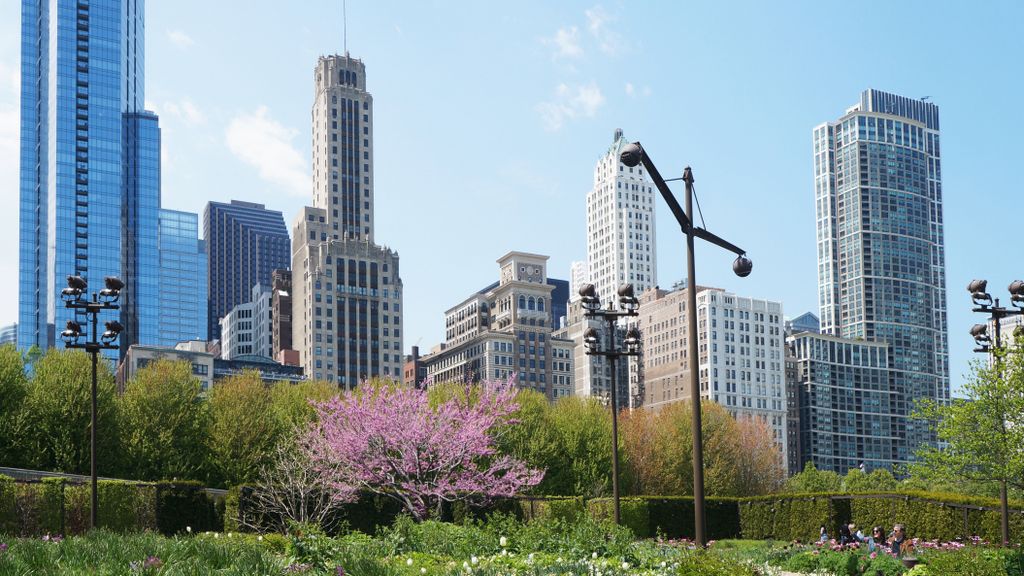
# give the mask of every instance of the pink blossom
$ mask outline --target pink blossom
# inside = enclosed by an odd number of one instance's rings
[[[516,388],[510,379],[506,382],[485,382],[434,406],[430,403],[426,390],[389,385],[366,387],[314,405],[319,419],[306,432],[300,444],[315,468],[335,491],[334,497],[342,501],[355,500],[359,491],[366,490],[398,499],[417,519],[424,519],[444,501],[464,500],[485,501],[494,497],[515,496],[520,489],[540,483],[544,472],[528,468],[523,462],[497,452],[493,436],[500,426],[512,422],[511,416],[518,407],[515,400]]]

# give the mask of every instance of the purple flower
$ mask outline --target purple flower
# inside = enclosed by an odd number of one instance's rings
[[[149,556],[143,564],[143,567],[148,569],[149,568],[157,569],[163,566],[162,560],[155,556]]]
[[[345,571],[342,566],[340,566],[340,565],[336,567],[336,576],[345,576]]]
[[[0,543],[0,554],[1,554],[7,551],[8,547],[9,546],[5,543]]]

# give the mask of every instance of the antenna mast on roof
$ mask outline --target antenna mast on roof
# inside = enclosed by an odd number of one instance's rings
[[[346,57],[348,56],[347,43],[347,0],[343,0],[343,43],[344,53]]]

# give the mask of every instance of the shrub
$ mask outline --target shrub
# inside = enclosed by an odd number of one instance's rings
[[[162,534],[171,535],[184,532],[187,526],[197,532],[206,531],[220,531],[224,529],[223,519],[218,517],[215,499],[204,491],[201,483],[192,481],[179,481],[175,482],[160,482],[156,484],[156,512],[157,528]]]
[[[98,502],[97,525],[115,532],[123,532],[153,530],[157,529],[156,514],[156,487],[151,484],[142,484],[118,480],[100,480],[97,486]]]
[[[648,498],[629,497],[620,499],[620,517],[621,525],[628,527],[638,538],[651,537]],[[605,520],[614,518],[614,500],[609,498],[598,498],[587,501],[587,509],[590,517],[596,520]]]
[[[4,475],[0,475],[0,534],[14,534],[18,527],[16,486],[13,478]]]
[[[672,539],[684,538],[692,540],[695,536],[694,529],[694,506],[692,497],[648,497],[649,523],[648,534],[652,535],[659,534]],[[706,535],[709,540],[729,539],[738,537],[740,533],[740,521],[738,507],[738,500],[731,498],[714,498],[705,500]]]
[[[927,566],[927,574],[931,575],[952,576],[1004,576],[1008,574],[1006,567],[1006,557],[1001,550],[968,547],[952,552],[943,551],[932,552],[924,555],[923,559]]]

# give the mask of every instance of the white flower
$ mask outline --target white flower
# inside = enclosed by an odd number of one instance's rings
[[[594,552],[593,552],[591,557],[594,559],[597,559],[598,557],[598,555],[596,551]]]
[[[219,538],[219,533],[214,532],[216,533],[214,533],[214,538]]]
[[[412,566],[414,562],[412,558],[408,558],[406,562],[406,563],[408,566]]]
[[[528,554],[528,562],[533,562],[534,558],[534,552],[533,554],[532,552]]]
[[[229,537],[233,537],[233,533],[230,532],[226,535]]]
[[[260,534],[257,538],[258,541],[262,541],[263,540],[263,536],[261,535]]]
[[[425,567],[421,567],[420,572],[422,574],[426,574],[427,571]]]
[[[622,569],[625,570],[629,569],[629,565],[630,566],[628,562],[623,562],[622,565]]]
[[[463,563],[463,567],[466,568],[470,567],[469,566],[468,562],[464,561]]]
[[[664,560],[663,562],[662,560],[661,565],[662,568],[666,568],[667,564]]]
[[[558,563],[562,563],[563,561],[564,560],[560,557],[558,557],[556,561]]]
[[[473,565],[477,564],[479,560],[478,557],[472,555],[470,560]]]
[[[508,553],[507,549],[502,549],[502,553],[501,551],[502,556],[504,556],[508,555]]]
[[[191,526],[186,526],[186,530],[189,535],[192,531],[192,530]]]
[[[499,543],[501,547],[503,547],[507,546],[507,539],[505,536],[501,536],[499,540]]]

